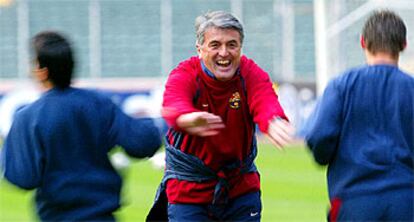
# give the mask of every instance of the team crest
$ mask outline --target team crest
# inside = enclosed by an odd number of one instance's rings
[[[235,92],[235,94],[234,92],[229,100],[229,103],[230,107],[234,109],[238,109],[240,106],[241,98],[239,92]]]

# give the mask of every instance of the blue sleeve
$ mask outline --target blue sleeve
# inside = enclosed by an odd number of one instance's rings
[[[342,103],[343,101],[335,82],[331,82],[327,87],[322,97],[319,101],[314,111],[310,116],[301,131],[301,135],[305,138],[308,146],[312,151],[315,161],[322,165],[329,164],[336,152],[342,123],[341,117],[342,113]]]
[[[111,124],[110,131],[110,137],[112,137],[116,145],[120,145],[130,155],[134,157],[141,158],[153,156],[160,146],[162,142],[161,139],[160,129],[156,125],[154,121],[150,118],[133,118],[125,114],[120,108],[115,105],[113,112],[114,112],[114,117]]]
[[[13,122],[12,126],[5,140],[1,155],[3,171],[4,171],[4,177],[13,184],[24,189],[34,189],[40,185],[43,171],[43,153],[39,138],[35,135],[36,133],[34,126],[25,120],[23,116],[17,115]]]

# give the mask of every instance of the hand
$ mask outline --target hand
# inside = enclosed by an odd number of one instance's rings
[[[287,121],[283,119],[279,118],[275,118],[270,122],[267,135],[270,140],[276,147],[277,148],[282,150],[286,145],[291,144],[295,141],[294,135],[295,133],[295,128]]]
[[[191,112],[193,113],[183,114],[177,118],[177,126],[179,127],[188,133],[192,135],[200,136],[204,137],[205,136],[213,136],[218,134],[220,129],[224,128],[225,126],[222,121],[221,117],[207,112]]]

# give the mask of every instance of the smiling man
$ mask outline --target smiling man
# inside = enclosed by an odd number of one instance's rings
[[[195,23],[197,41],[196,46],[198,55],[180,63],[170,74],[166,86],[163,101],[163,115],[170,127],[166,137],[166,171],[156,199],[156,202],[147,219],[157,221],[163,220],[176,221],[260,221],[261,215],[260,178],[254,162],[257,152],[255,136],[255,125],[273,141],[276,147],[281,148],[291,141],[292,129],[273,89],[268,74],[250,59],[240,54],[244,36],[242,24],[231,14],[221,11],[215,11],[199,16]],[[166,205],[161,203],[168,200],[168,211]]]

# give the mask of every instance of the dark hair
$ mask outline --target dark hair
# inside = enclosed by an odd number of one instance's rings
[[[370,52],[374,54],[378,52],[382,52],[389,53],[393,56],[397,56],[404,48],[406,43],[406,27],[402,19],[398,15],[391,11],[387,10],[381,10],[373,12],[364,25],[362,34],[365,42],[366,47]]]
[[[32,41],[32,45],[34,52],[34,57],[38,62],[40,68],[47,68],[49,74],[48,79],[53,83],[55,87],[61,88],[65,88],[70,86],[73,73],[74,63],[73,55],[70,43],[60,34],[56,32],[52,31],[45,31],[39,33],[33,37]]]

